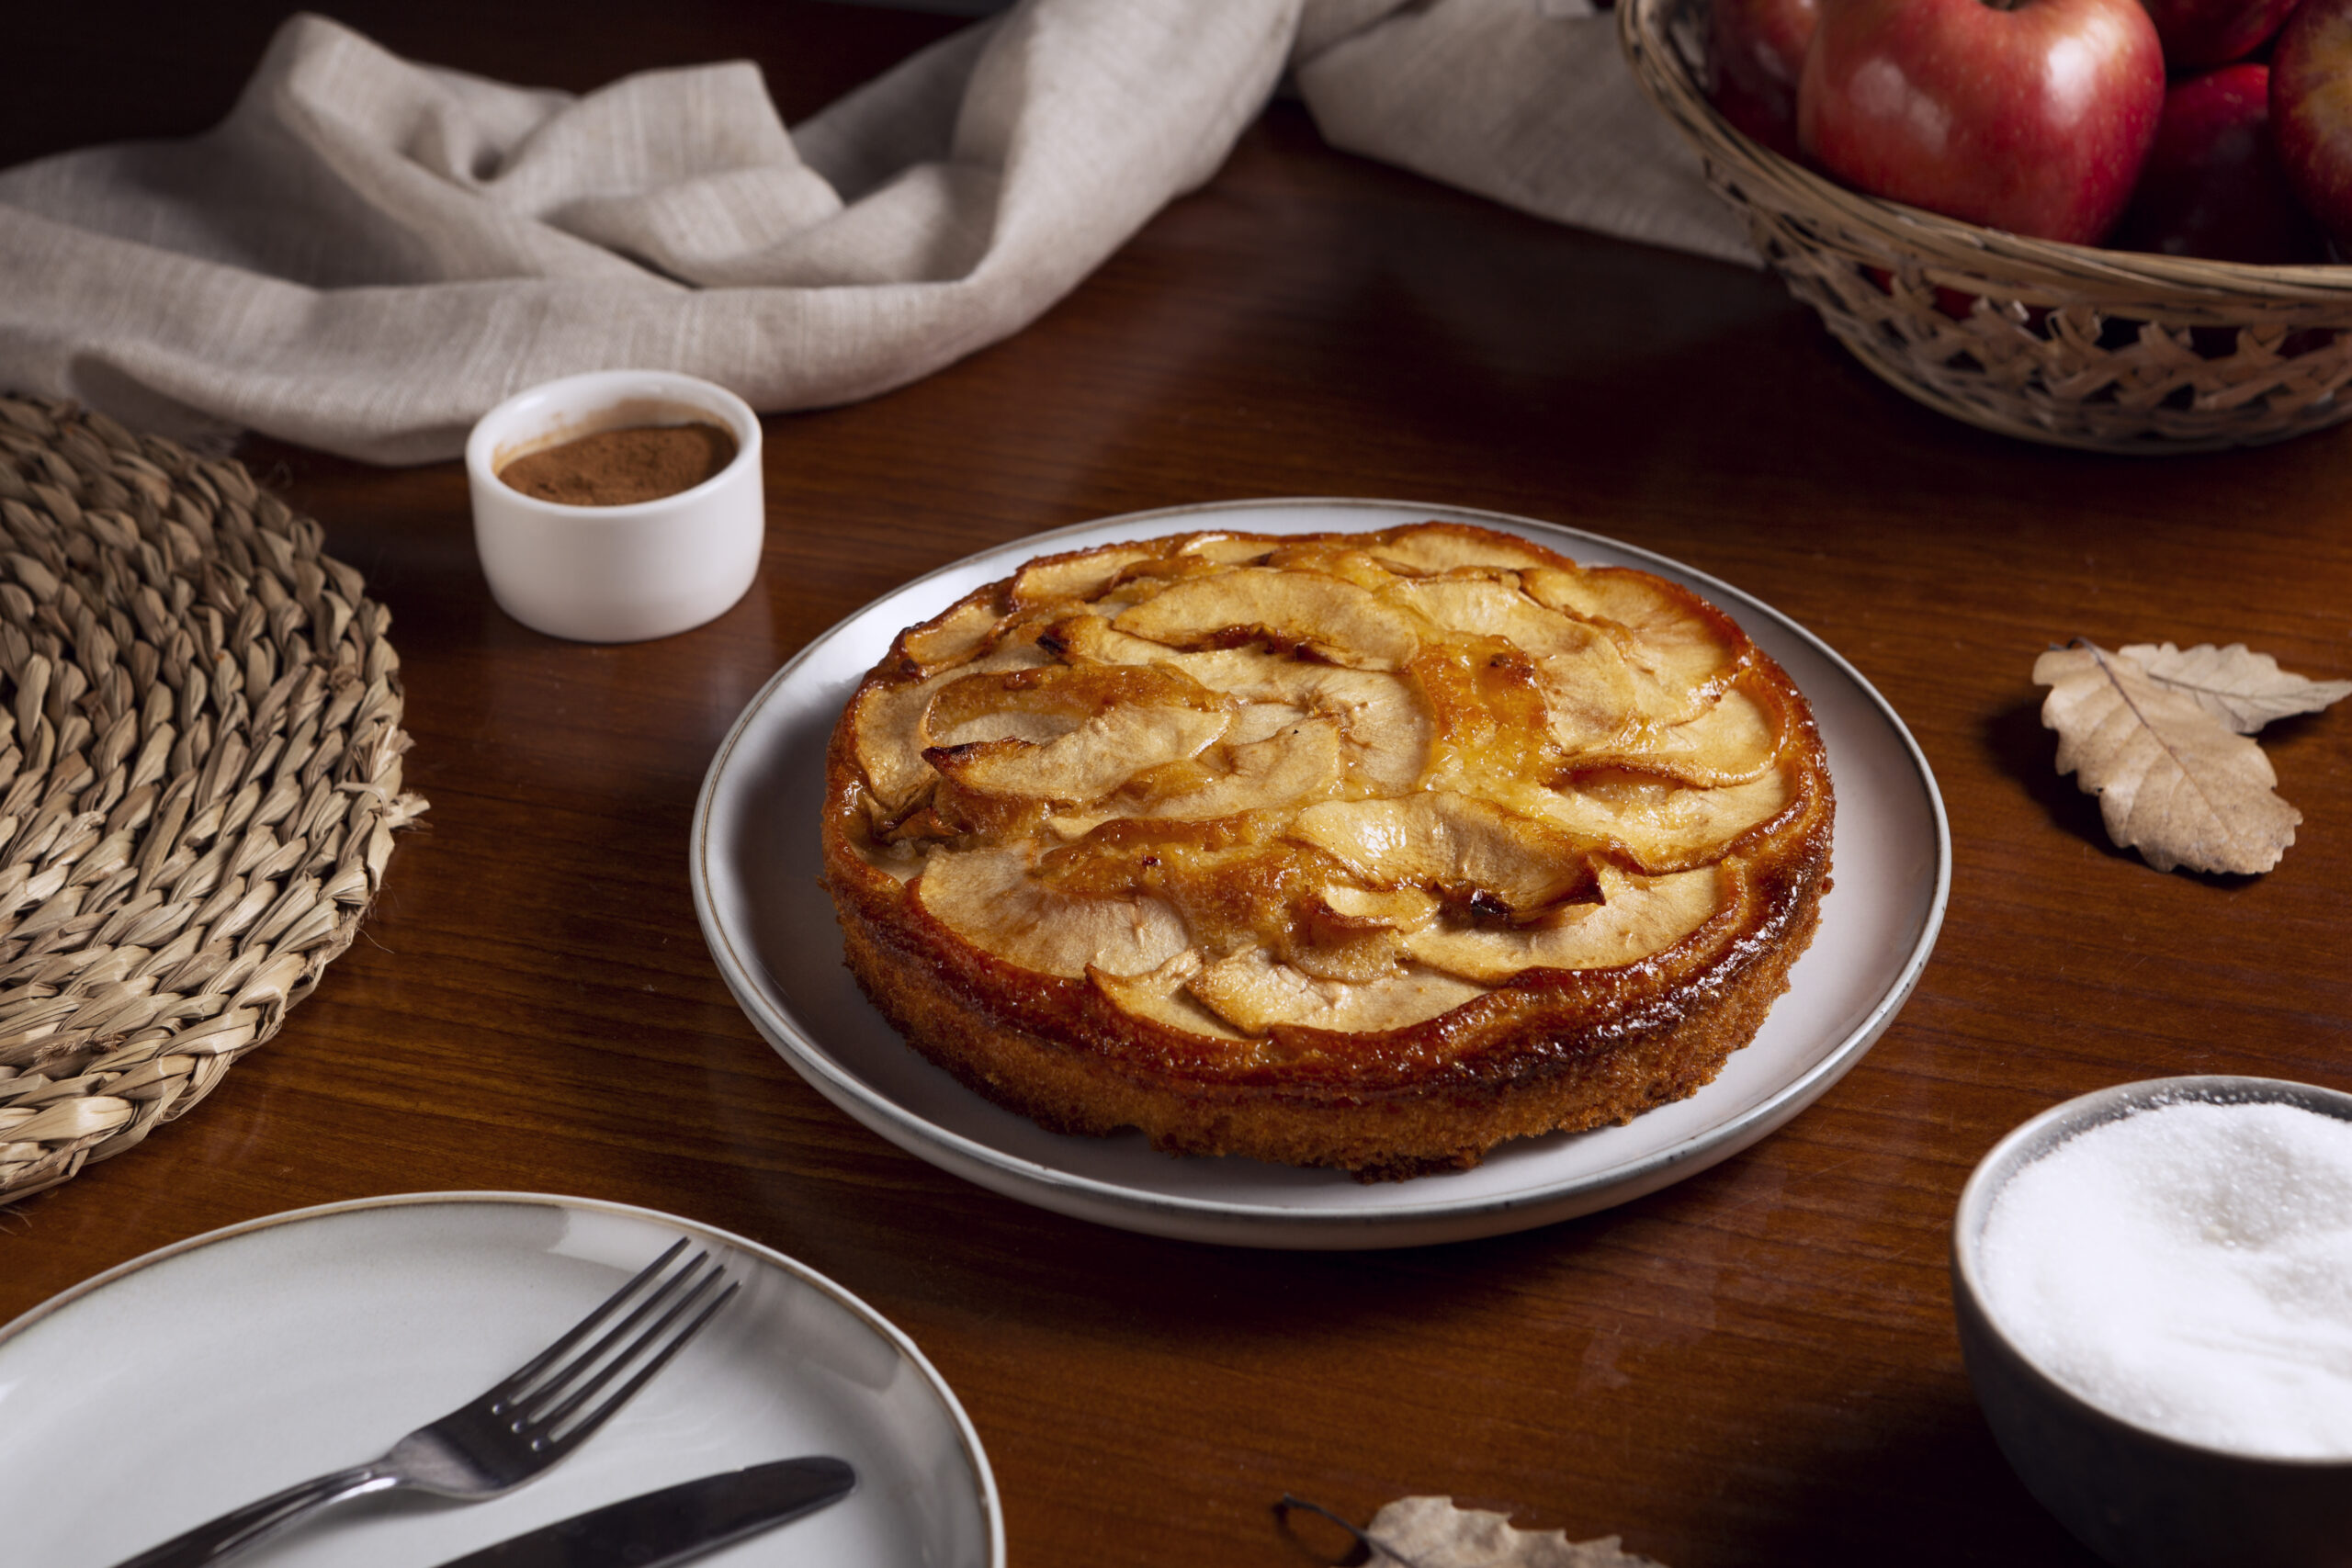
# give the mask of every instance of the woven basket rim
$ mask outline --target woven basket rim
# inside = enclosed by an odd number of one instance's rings
[[[1773,189],[1790,209],[1806,209],[1879,239],[1894,249],[1940,252],[1955,263],[1966,253],[1997,263],[2007,277],[2024,274],[2055,289],[2171,290],[2195,296],[2197,303],[2218,308],[2253,297],[2266,303],[2352,306],[2352,265],[2335,264],[2256,265],[2111,249],[2031,237],[1972,223],[1851,189],[1751,140],[1723,118],[1672,32],[1679,17],[1702,15],[1713,0],[1621,0],[1617,6],[1620,43],[1640,87],[1704,153],[1750,182]]]

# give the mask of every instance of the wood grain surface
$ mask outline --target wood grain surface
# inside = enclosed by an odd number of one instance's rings
[[[1344,1537],[1275,1515],[1285,1490],[1361,1520],[1393,1496],[1438,1493],[1578,1538],[1611,1533],[1668,1565],[2090,1562],[2007,1471],[1970,1396],[1951,1321],[1949,1220],[1969,1168],[2007,1128],[2073,1093],[2154,1075],[2247,1071],[2352,1089],[2352,713],[2285,721],[2262,737],[2303,826],[2279,869],[2257,879],[2161,874],[2106,842],[2094,802],[2056,773],[2029,671],[2052,640],[2245,642],[2316,678],[2352,676],[2352,429],[2227,457],[2122,460],[2031,447],[1948,423],[1873,381],[1768,276],[1572,231],[1326,148],[1297,105],[1278,101],[1208,187],[1180,200],[1029,331],[887,398],[767,421],[768,547],[754,590],[719,622],[654,644],[600,648],[555,643],[503,617],[480,579],[458,466],[383,471],[254,439],[241,453],[393,607],[425,825],[403,836],[374,917],[318,991],[195,1112],[119,1159],[0,1213],[0,1321],[123,1259],[218,1225],[327,1201],[429,1189],[529,1189],[654,1206],[744,1234],[839,1280],[908,1331],[962,1397],[996,1467],[1014,1563],[1306,1564],[1340,1559]],[[1821,635],[1886,695],[1924,747],[1948,805],[1956,857],[1948,921],[1918,992],[1874,1050],[1816,1106],[1750,1152],[1613,1212],[1500,1238],[1383,1254],[1290,1255],[1155,1240],[1055,1217],[944,1175],[834,1111],[760,1040],[719,982],[690,905],[685,834],[716,742],[771,671],[854,605],[973,549],[1121,511],[1237,497],[1328,493],[1464,503],[1577,525],[1663,552],[1749,591]],[[673,2],[615,7],[354,4],[334,13],[403,53],[503,78],[582,89],[648,64],[752,57],[796,117],[961,22],[866,7]],[[187,6],[142,28],[111,2],[13,17],[18,68],[0,106],[0,163],[103,138],[194,131],[225,109],[280,12],[268,5]]]

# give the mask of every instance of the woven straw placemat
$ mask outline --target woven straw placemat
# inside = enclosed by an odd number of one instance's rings
[[[0,396],[0,1204],[69,1179],[89,1161],[121,1153],[203,1099],[238,1056],[270,1036],[353,938],[380,884],[394,829],[425,808],[401,788],[402,696],[386,608],[367,599],[359,573],[320,554],[321,526],[259,490],[246,470],[63,404]]]

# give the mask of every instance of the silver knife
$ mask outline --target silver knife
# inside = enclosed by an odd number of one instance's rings
[[[813,1457],[775,1461],[705,1477],[628,1499],[543,1527],[443,1564],[441,1568],[666,1568],[827,1506],[853,1491],[857,1482],[853,1467],[837,1458]]]

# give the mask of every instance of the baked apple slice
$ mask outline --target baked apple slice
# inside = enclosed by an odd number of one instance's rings
[[[1261,642],[1280,650],[1302,649],[1337,665],[1390,671],[1402,666],[1420,644],[1415,617],[1353,582],[1320,572],[1241,566],[1182,579],[1115,616],[1113,628],[1179,649],[1228,648]]]

